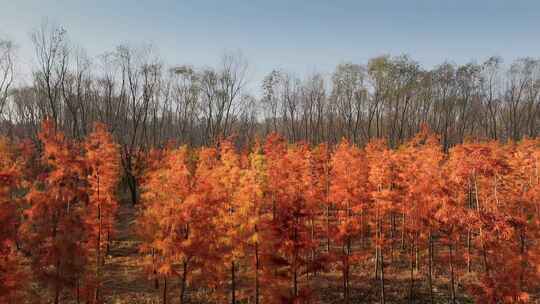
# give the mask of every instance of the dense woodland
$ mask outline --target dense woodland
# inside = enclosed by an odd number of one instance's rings
[[[161,303],[372,303],[419,302],[534,303],[540,295],[540,140],[528,140],[503,144],[497,141],[468,142],[454,146],[447,154],[435,135],[425,129],[396,149],[390,149],[384,140],[372,140],[363,149],[344,140],[332,147],[327,145],[289,144],[281,137],[274,134],[238,153],[231,141],[220,141],[216,147],[190,148],[186,146],[154,149],[139,158],[137,180],[142,192],[135,206],[137,214],[134,227],[138,242],[134,264]],[[109,251],[116,234],[117,187],[120,177],[120,148],[100,123],[81,141],[67,139],[48,119],[38,134],[40,147],[34,147],[30,141],[10,142],[3,140],[0,146],[1,221],[0,300],[4,303],[109,303],[114,290],[104,278],[113,264]],[[122,303],[157,303],[133,299]]]
[[[66,29],[45,23],[31,35],[35,55],[30,84],[17,80],[18,50],[12,41],[0,40],[0,188],[0,303],[206,303],[436,303],[443,302],[512,303],[537,301],[540,297],[540,122],[540,60],[526,57],[507,64],[495,56],[482,63],[459,65],[446,62],[428,70],[408,56],[379,56],[364,64],[340,63],[331,75],[316,74],[300,77],[289,71],[274,70],[265,77],[256,92],[248,90],[248,64],[240,53],[226,53],[218,67],[166,66],[152,47],[122,46],[93,58],[69,39]],[[119,222],[118,209],[123,206],[133,211],[136,218],[130,229],[136,239],[136,268],[156,297],[152,300],[112,300],[115,291],[108,282]]]

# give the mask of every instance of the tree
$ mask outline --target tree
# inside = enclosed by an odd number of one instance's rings
[[[241,253],[241,258],[247,260],[247,264],[252,273],[248,278],[249,281],[247,289],[252,295],[246,294],[246,298],[253,298],[256,304],[261,303],[261,272],[265,247],[267,217],[265,217],[263,203],[266,179],[264,167],[264,157],[261,153],[260,148],[257,147],[254,152],[249,154],[241,171],[237,189],[234,191],[233,198],[237,203],[235,214],[235,219],[237,223],[236,239],[237,243],[236,248],[237,252]]]
[[[428,268],[427,275],[430,299],[433,304],[433,286],[434,237],[437,233],[438,228],[437,223],[434,219],[436,212],[443,207],[442,202],[446,201],[448,190],[444,182],[443,167],[444,155],[437,137],[425,128],[396,151],[396,161],[399,168],[399,178],[395,186],[400,188],[404,196],[401,208],[403,219],[402,234],[408,236],[410,246],[410,271],[409,302],[413,302],[414,294],[414,269],[419,270],[419,253],[423,243],[427,243],[424,248],[427,247],[428,255]]]
[[[88,172],[87,176],[89,187],[88,191],[89,201],[85,209],[87,225],[89,225],[88,248],[89,252],[93,252],[95,257],[94,262],[95,272],[91,284],[95,286],[94,302],[101,302],[101,297],[100,291],[101,285],[101,267],[104,263],[104,257],[108,251],[110,239],[114,233],[115,229],[114,225],[117,206],[116,196],[116,189],[120,175],[119,150],[118,146],[113,141],[111,134],[107,132],[105,125],[101,124],[96,124],[93,131],[87,138],[84,144],[85,148],[85,165]]]
[[[88,196],[86,190],[84,176],[84,161],[81,156],[81,150],[76,144],[66,140],[63,134],[55,129],[53,121],[48,120],[43,123],[40,136],[43,146],[41,161],[44,171],[31,188],[27,198],[31,207],[25,211],[25,220],[19,231],[25,240],[25,251],[30,253],[32,271],[38,281],[51,292],[52,302],[59,304],[63,298],[65,292],[75,293],[74,297],[79,301],[81,294],[81,282],[84,277],[88,254],[86,244],[87,239],[86,234],[88,228],[85,222],[85,207],[88,203]],[[47,297],[46,294],[39,297]]]
[[[28,280],[28,275],[24,270],[20,253],[18,251],[19,241],[20,239],[17,234],[17,230],[20,224],[21,196],[16,193],[23,187],[23,175],[21,174],[23,162],[15,153],[19,151],[10,148],[10,142],[6,139],[0,137],[0,302],[9,303],[19,302],[23,301],[23,293],[26,287]]]
[[[341,248],[337,253],[338,260],[341,265],[343,284],[344,303],[349,303],[350,299],[350,272],[351,264],[355,259],[352,249],[352,240],[361,230],[363,223],[358,220],[358,213],[363,213],[367,208],[370,201],[368,181],[368,172],[367,162],[363,153],[357,148],[349,145],[349,143],[344,139],[337,148],[332,157],[332,167],[330,193],[329,199],[332,201],[336,211],[335,216],[336,224],[335,231],[332,235],[333,242],[337,244]]]
[[[63,27],[51,24],[43,20],[41,27],[32,33],[32,41],[34,45],[35,53],[39,66],[37,70],[34,74],[35,87],[37,88],[39,96],[43,98],[38,106],[40,110],[40,115],[42,118],[49,117],[55,126],[62,123],[61,87],[66,76],[67,72],[69,56],[69,50],[67,42],[67,32]],[[41,104],[42,101],[47,104]]]
[[[367,77],[366,68],[360,65],[348,63],[338,65],[332,77],[333,85],[331,98],[333,102],[337,104],[337,109],[342,125],[340,130],[346,138],[350,139],[353,144],[361,142],[361,140],[366,141],[369,137],[369,130],[365,130],[365,123],[369,118],[364,117],[364,113],[369,112],[367,105],[367,88],[365,82]]]
[[[142,213],[137,222],[139,235],[144,239],[140,249],[145,256],[145,260],[148,270],[154,278],[157,286],[157,277],[164,278],[163,303],[167,303],[167,278],[177,274],[180,278],[180,302],[185,303],[186,289],[189,281],[188,274],[195,266],[191,264],[197,258],[197,250],[202,240],[194,238],[199,235],[193,233],[192,212],[187,200],[192,190],[192,173],[189,167],[189,155],[186,146],[175,150],[166,151],[157,162],[147,173],[142,184]],[[180,264],[180,270],[175,266]]]
[[[0,118],[2,117],[4,108],[7,102],[14,79],[14,46],[11,41],[7,40],[0,39]]]
[[[366,148],[366,154],[369,164],[369,175],[368,179],[370,184],[371,194],[373,200],[375,212],[376,238],[375,243],[376,249],[375,266],[375,277],[380,279],[380,302],[384,304],[386,299],[385,292],[385,286],[384,271],[385,267],[384,256],[384,250],[387,243],[387,238],[385,232],[385,219],[391,212],[399,201],[396,196],[396,192],[394,186],[394,181],[396,177],[395,165],[393,159],[393,152],[386,147],[386,143],[381,140],[369,142]]]
[[[217,143],[220,139],[225,138],[231,135],[231,130],[235,116],[238,111],[239,99],[246,83],[247,63],[240,53],[227,53],[222,56],[221,66],[218,70],[208,69],[201,72],[199,78],[200,78],[202,94],[201,106],[203,119],[203,131],[207,144]]]
[[[220,141],[218,155],[219,160],[216,166],[207,177],[207,181],[211,187],[214,203],[218,213],[216,218],[207,219],[215,222],[216,227],[219,237],[213,239],[214,243],[212,245],[214,249],[220,256],[220,260],[215,273],[218,277],[218,288],[223,290],[225,286],[229,285],[230,293],[230,303],[236,304],[239,297],[238,292],[238,270],[239,260],[243,257],[244,251],[242,244],[241,224],[244,219],[239,209],[243,208],[235,198],[235,194],[240,184],[241,171],[239,155],[236,152],[230,141]],[[230,285],[226,284],[230,279]]]

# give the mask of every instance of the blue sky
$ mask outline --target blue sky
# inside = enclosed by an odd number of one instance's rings
[[[66,28],[72,41],[86,48],[90,56],[111,50],[120,43],[153,43],[166,63],[172,64],[215,65],[225,50],[241,50],[249,62],[251,78],[256,81],[273,68],[282,68],[302,75],[317,72],[331,72],[336,64],[346,61],[365,63],[369,58],[383,54],[399,55],[406,52],[423,65],[429,67],[447,60],[461,64],[474,59],[480,61],[491,55],[502,56],[506,62],[525,56],[540,57],[540,0],[388,0],[370,1],[276,0],[272,1],[246,0],[210,0],[187,1],[158,0],[154,1],[100,0],[0,0],[0,35],[14,40],[19,47],[21,62],[31,67],[33,52],[28,34],[46,18]]]

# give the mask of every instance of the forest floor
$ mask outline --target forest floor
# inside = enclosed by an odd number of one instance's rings
[[[117,218],[116,236],[112,242],[104,270],[104,279],[103,286],[106,286],[105,295],[106,303],[118,304],[131,303],[159,303],[159,294],[156,290],[147,276],[141,262],[141,257],[139,253],[139,249],[140,242],[137,238],[135,229],[136,209],[128,203],[124,203],[119,206]]]
[[[118,210],[117,233],[112,243],[104,271],[104,298],[106,303],[119,304],[157,304],[163,302],[163,285],[161,281],[157,289],[154,280],[148,277],[142,265],[138,249],[140,242],[137,238],[135,227],[136,209],[127,203],[123,203]],[[407,265],[401,265],[385,271],[385,285],[386,303],[409,303],[409,273]],[[372,262],[367,269],[354,268],[352,281],[354,288],[351,295],[351,303],[378,303],[379,285],[373,278]],[[340,289],[340,274],[336,272],[331,272],[320,276],[315,281],[314,286],[321,301],[315,303],[333,304],[342,303]],[[415,273],[414,293],[412,303],[429,303],[429,296],[425,278],[419,273]],[[448,280],[442,275],[438,275],[434,282],[434,303],[449,303]],[[168,303],[179,303],[179,280],[173,279],[168,282]],[[458,296],[457,303],[473,303],[467,299],[462,296]],[[463,294],[458,290],[458,295]]]

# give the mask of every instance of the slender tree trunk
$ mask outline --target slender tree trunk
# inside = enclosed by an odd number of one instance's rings
[[[379,230],[380,244],[379,244],[380,266],[381,270],[380,271],[380,284],[381,292],[380,296],[381,296],[380,302],[381,304],[385,304],[385,294],[384,263],[384,258],[382,241],[383,235],[382,223],[382,219],[379,219]]]
[[[410,273],[409,292],[409,303],[412,303],[413,296],[414,280],[414,255],[415,249],[414,242],[411,242],[410,251]]]
[[[390,251],[390,256],[391,254],[390,261],[391,266],[394,262],[394,248],[395,222],[395,213],[392,212],[391,216],[391,220],[390,239],[390,246],[391,244]]]
[[[235,263],[233,260],[231,263],[231,287],[232,291],[231,298],[231,304],[236,304],[236,290],[235,267]]]
[[[137,201],[137,189],[136,180],[134,176],[130,173],[129,172],[128,179],[128,187],[130,191],[130,194],[131,202],[133,206],[136,205]]]
[[[59,297],[60,293],[59,286],[56,286],[55,290],[54,303],[54,304],[58,304],[59,302]]]
[[[276,206],[276,202],[274,197],[272,193],[272,220],[276,220],[276,211],[277,213]]]
[[[331,205],[327,204],[326,211],[326,218],[327,232],[326,245],[327,251],[329,254],[331,245],[330,244],[330,229],[331,231],[330,222],[330,206]]]
[[[364,216],[364,211],[362,208],[360,211],[360,236],[361,248],[364,249],[365,247],[365,234],[364,227],[365,229]]]
[[[95,272],[96,280],[96,284],[94,302],[98,304],[100,293],[100,288],[101,280],[100,275],[101,255],[101,243],[102,225],[101,204],[100,202],[98,205],[98,219],[99,223],[98,230],[97,242],[96,259],[96,268]],[[99,198],[99,186],[98,188],[98,200]],[[99,179],[98,182],[99,184]]]
[[[420,270],[420,258],[418,242],[418,233],[416,233],[414,242],[415,252],[415,269],[418,273]]]
[[[527,251],[526,246],[526,239],[525,235],[524,228],[520,228],[520,251],[522,263],[521,264],[522,268],[520,271],[520,276],[519,283],[520,289],[523,289],[524,281],[524,273],[527,267],[528,263],[526,252]]]
[[[259,304],[259,270],[260,266],[259,255],[258,242],[255,242],[255,254],[256,264],[255,283],[255,304]]]
[[[76,303],[79,304],[80,304],[80,280],[81,279],[77,278],[76,287]]]
[[[482,249],[483,262],[484,266],[484,270],[488,275],[489,277],[489,267],[487,258],[487,254],[485,244],[483,237],[483,231],[482,227],[480,227],[479,232],[479,237]],[[480,217],[482,208],[481,209],[480,201],[478,195],[478,188],[477,184],[476,175],[474,175],[474,187],[475,193],[476,209],[478,217]]]
[[[163,304],[167,304],[167,277],[164,277],[164,281],[163,294]]]
[[[60,290],[60,281],[59,283],[60,277],[60,261],[58,258],[56,265],[56,274],[55,291],[54,300],[54,304],[59,304]]]
[[[157,274],[157,270],[155,264],[155,250],[156,249],[152,248],[152,263],[154,279],[154,287],[156,290],[159,289],[159,282]]]
[[[297,266],[298,260],[298,247],[297,249],[298,243],[298,232],[295,224],[294,233],[294,243],[293,272],[293,294],[295,299],[297,298],[298,294],[298,272],[297,274],[298,268],[297,270],[298,264]],[[295,218],[295,222],[297,223],[299,218]]]
[[[467,231],[467,272],[470,273],[471,271],[471,253],[472,255],[471,248],[471,231],[469,228]]]
[[[381,299],[380,303],[383,304],[385,304],[385,288],[384,269],[384,259],[382,250],[381,249],[380,256],[381,269],[380,278],[381,297]]]
[[[454,267],[452,250],[452,245],[451,241],[448,245],[449,253],[450,274],[450,287],[451,299],[451,303],[454,304],[456,303],[455,287],[454,280]]]
[[[402,214],[402,221],[401,238],[401,250],[404,251],[405,249],[405,234],[406,228],[405,230],[406,216],[404,212]]]
[[[375,279],[376,281],[379,277],[380,265],[380,246],[379,242],[381,237],[380,234],[380,224],[378,210],[376,216],[375,239],[375,243],[376,241],[375,248]]]
[[[111,244],[110,237],[110,229],[111,228],[107,227],[107,237],[106,250],[106,254],[107,256],[110,252],[110,242]],[[103,264],[105,260],[106,259],[103,259]]]
[[[430,299],[430,303],[432,304],[434,303],[433,294],[432,278],[433,268],[433,245],[432,234],[430,230],[428,238],[428,284]]]
[[[310,260],[311,268],[311,274],[314,278],[316,275],[315,263],[316,255],[316,248],[313,246],[311,250],[311,262]],[[314,220],[313,216],[310,217],[311,235],[311,241],[316,241],[315,238],[315,229]],[[308,278],[310,274],[310,271],[308,268]]]
[[[185,299],[187,280],[187,262],[184,258],[184,260],[182,264],[182,270],[180,296],[180,304],[184,304],[186,303]]]
[[[379,276],[380,259],[378,243],[375,247],[375,269],[374,276],[375,280],[377,280]],[[378,240],[378,235],[377,237]],[[378,234],[378,232],[376,233]]]
[[[348,304],[350,300],[350,286],[349,282],[350,270],[350,263],[349,259],[351,248],[351,243],[350,238],[347,238],[344,250],[344,258],[343,273],[343,277],[344,299],[344,304]]]

